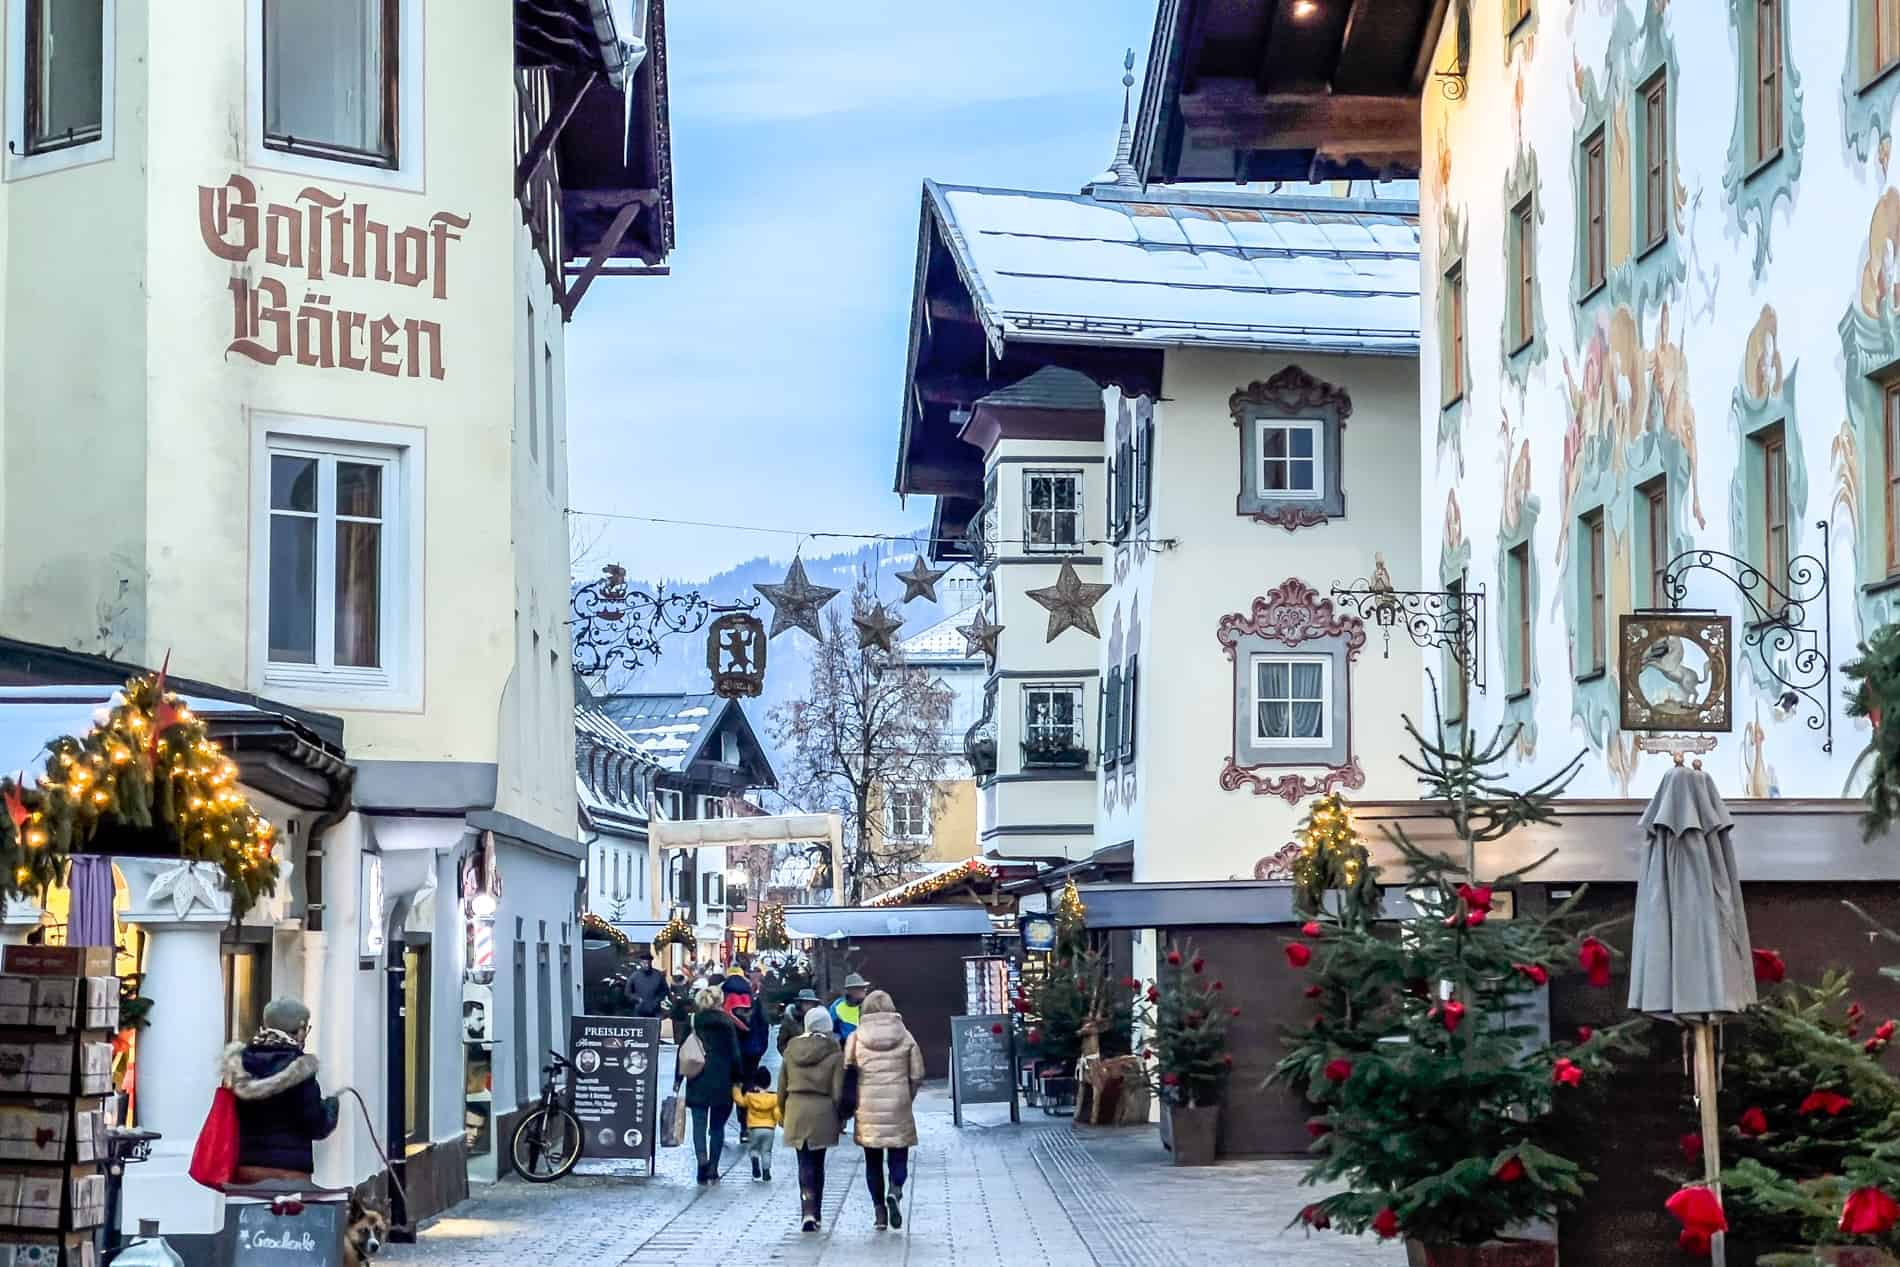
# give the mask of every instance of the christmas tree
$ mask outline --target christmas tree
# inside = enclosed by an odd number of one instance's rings
[[[1148,1036],[1158,1094],[1173,1103],[1190,1107],[1220,1104],[1233,1061],[1226,1042],[1229,1025],[1240,1009],[1227,1003],[1223,982],[1213,976],[1192,943],[1169,950],[1163,958],[1151,1013],[1143,1018],[1143,1030]]]
[[[1349,900],[1376,916],[1381,908],[1377,869],[1371,865],[1369,853],[1353,825],[1349,804],[1336,792],[1317,797],[1297,836],[1301,847],[1292,864],[1295,911],[1304,917],[1319,914],[1325,894],[1333,890],[1345,891]]]
[[[758,912],[756,928],[756,946],[761,951],[777,951],[789,948],[790,942],[784,914],[784,906],[780,903],[768,902],[761,905]]]
[[[1302,1093],[1312,1105],[1313,1158],[1305,1183],[1345,1189],[1304,1208],[1298,1219],[1311,1227],[1412,1237],[1428,1245],[1477,1245],[1526,1220],[1549,1219],[1578,1204],[1592,1175],[1556,1150],[1554,1128],[1618,1051],[1632,1049],[1634,1022],[1554,1044],[1526,1020],[1528,995],[1581,961],[1595,984],[1608,985],[1608,949],[1578,928],[1571,912],[1581,893],[1550,917],[1493,918],[1495,892],[1515,884],[1529,867],[1485,881],[1479,878],[1480,849],[1525,825],[1555,821],[1555,799],[1574,775],[1581,757],[1525,792],[1510,788],[1502,768],[1511,755],[1517,732],[1500,729],[1482,748],[1462,731],[1453,745],[1427,740],[1407,717],[1403,722],[1420,755],[1406,759],[1462,849],[1458,859],[1427,852],[1401,828],[1385,830],[1408,870],[1409,916],[1377,925],[1362,901],[1337,901],[1284,948],[1291,968],[1309,975],[1317,1012],[1310,1026],[1292,1031],[1274,1079]]]
[[[1095,1039],[1103,1056],[1128,1054],[1134,1001],[1132,977],[1113,984],[1105,956],[1089,947],[1084,907],[1071,880],[1059,897],[1055,913],[1056,935],[1045,976],[1030,992],[1029,1001],[1034,1020],[1026,1038],[1038,1059],[1074,1062]]]

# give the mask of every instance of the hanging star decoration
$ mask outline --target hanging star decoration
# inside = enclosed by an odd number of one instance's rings
[[[881,603],[874,603],[868,608],[854,613],[852,620],[857,632],[859,650],[869,649],[873,646],[889,654],[894,651],[893,638],[904,622],[894,618]]]
[[[795,557],[783,581],[776,585],[757,584],[753,587],[773,606],[774,614],[768,637],[774,637],[788,629],[795,628],[803,630],[815,640],[822,641],[823,634],[818,617],[823,607],[841,591],[835,588],[814,585],[808,580],[801,558]]]
[[[957,628],[965,639],[967,655],[976,655],[979,651],[985,654],[993,661],[998,653],[997,647],[999,635],[1005,627],[991,622],[980,608],[971,623]]]
[[[905,592],[900,602],[907,603],[917,598],[924,598],[932,602],[937,602],[936,583],[947,574],[948,569],[937,570],[928,568],[923,557],[918,555],[909,571],[895,573],[895,577],[903,583]]]
[[[1026,591],[1027,596],[1050,612],[1045,642],[1051,642],[1066,629],[1074,627],[1098,639],[1100,635],[1092,609],[1109,590],[1109,585],[1083,583],[1071,563],[1065,561],[1055,585]]]

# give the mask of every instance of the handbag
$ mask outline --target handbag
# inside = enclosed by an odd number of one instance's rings
[[[679,1049],[677,1060],[677,1072],[680,1077],[689,1079],[698,1076],[706,1066],[707,1054],[705,1046],[697,1032],[689,1036]]]
[[[859,1066],[854,1063],[846,1066],[844,1070],[842,1087],[838,1102],[838,1118],[841,1123],[856,1115],[859,1103],[860,1071]]]
[[[682,1097],[676,1095],[666,1097],[661,1108],[660,1123],[661,1144],[665,1147],[677,1147],[683,1142],[686,1134],[687,1107]]]
[[[198,1183],[209,1188],[220,1190],[231,1181],[238,1161],[239,1135],[236,1096],[229,1087],[221,1086],[215,1090],[211,1107],[198,1136],[188,1169],[189,1176]]]

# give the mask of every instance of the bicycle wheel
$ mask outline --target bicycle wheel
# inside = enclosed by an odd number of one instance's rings
[[[512,1139],[512,1156],[516,1172],[528,1182],[545,1183],[560,1179],[571,1171],[579,1159],[582,1149],[582,1129],[576,1117],[565,1108],[557,1105],[545,1105],[525,1116],[517,1128]]]

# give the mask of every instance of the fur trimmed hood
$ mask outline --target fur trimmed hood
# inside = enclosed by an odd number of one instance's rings
[[[282,1093],[316,1077],[319,1070],[319,1058],[294,1046],[234,1043],[225,1047],[219,1070],[221,1083],[230,1088],[239,1100],[252,1101],[263,1100]]]

